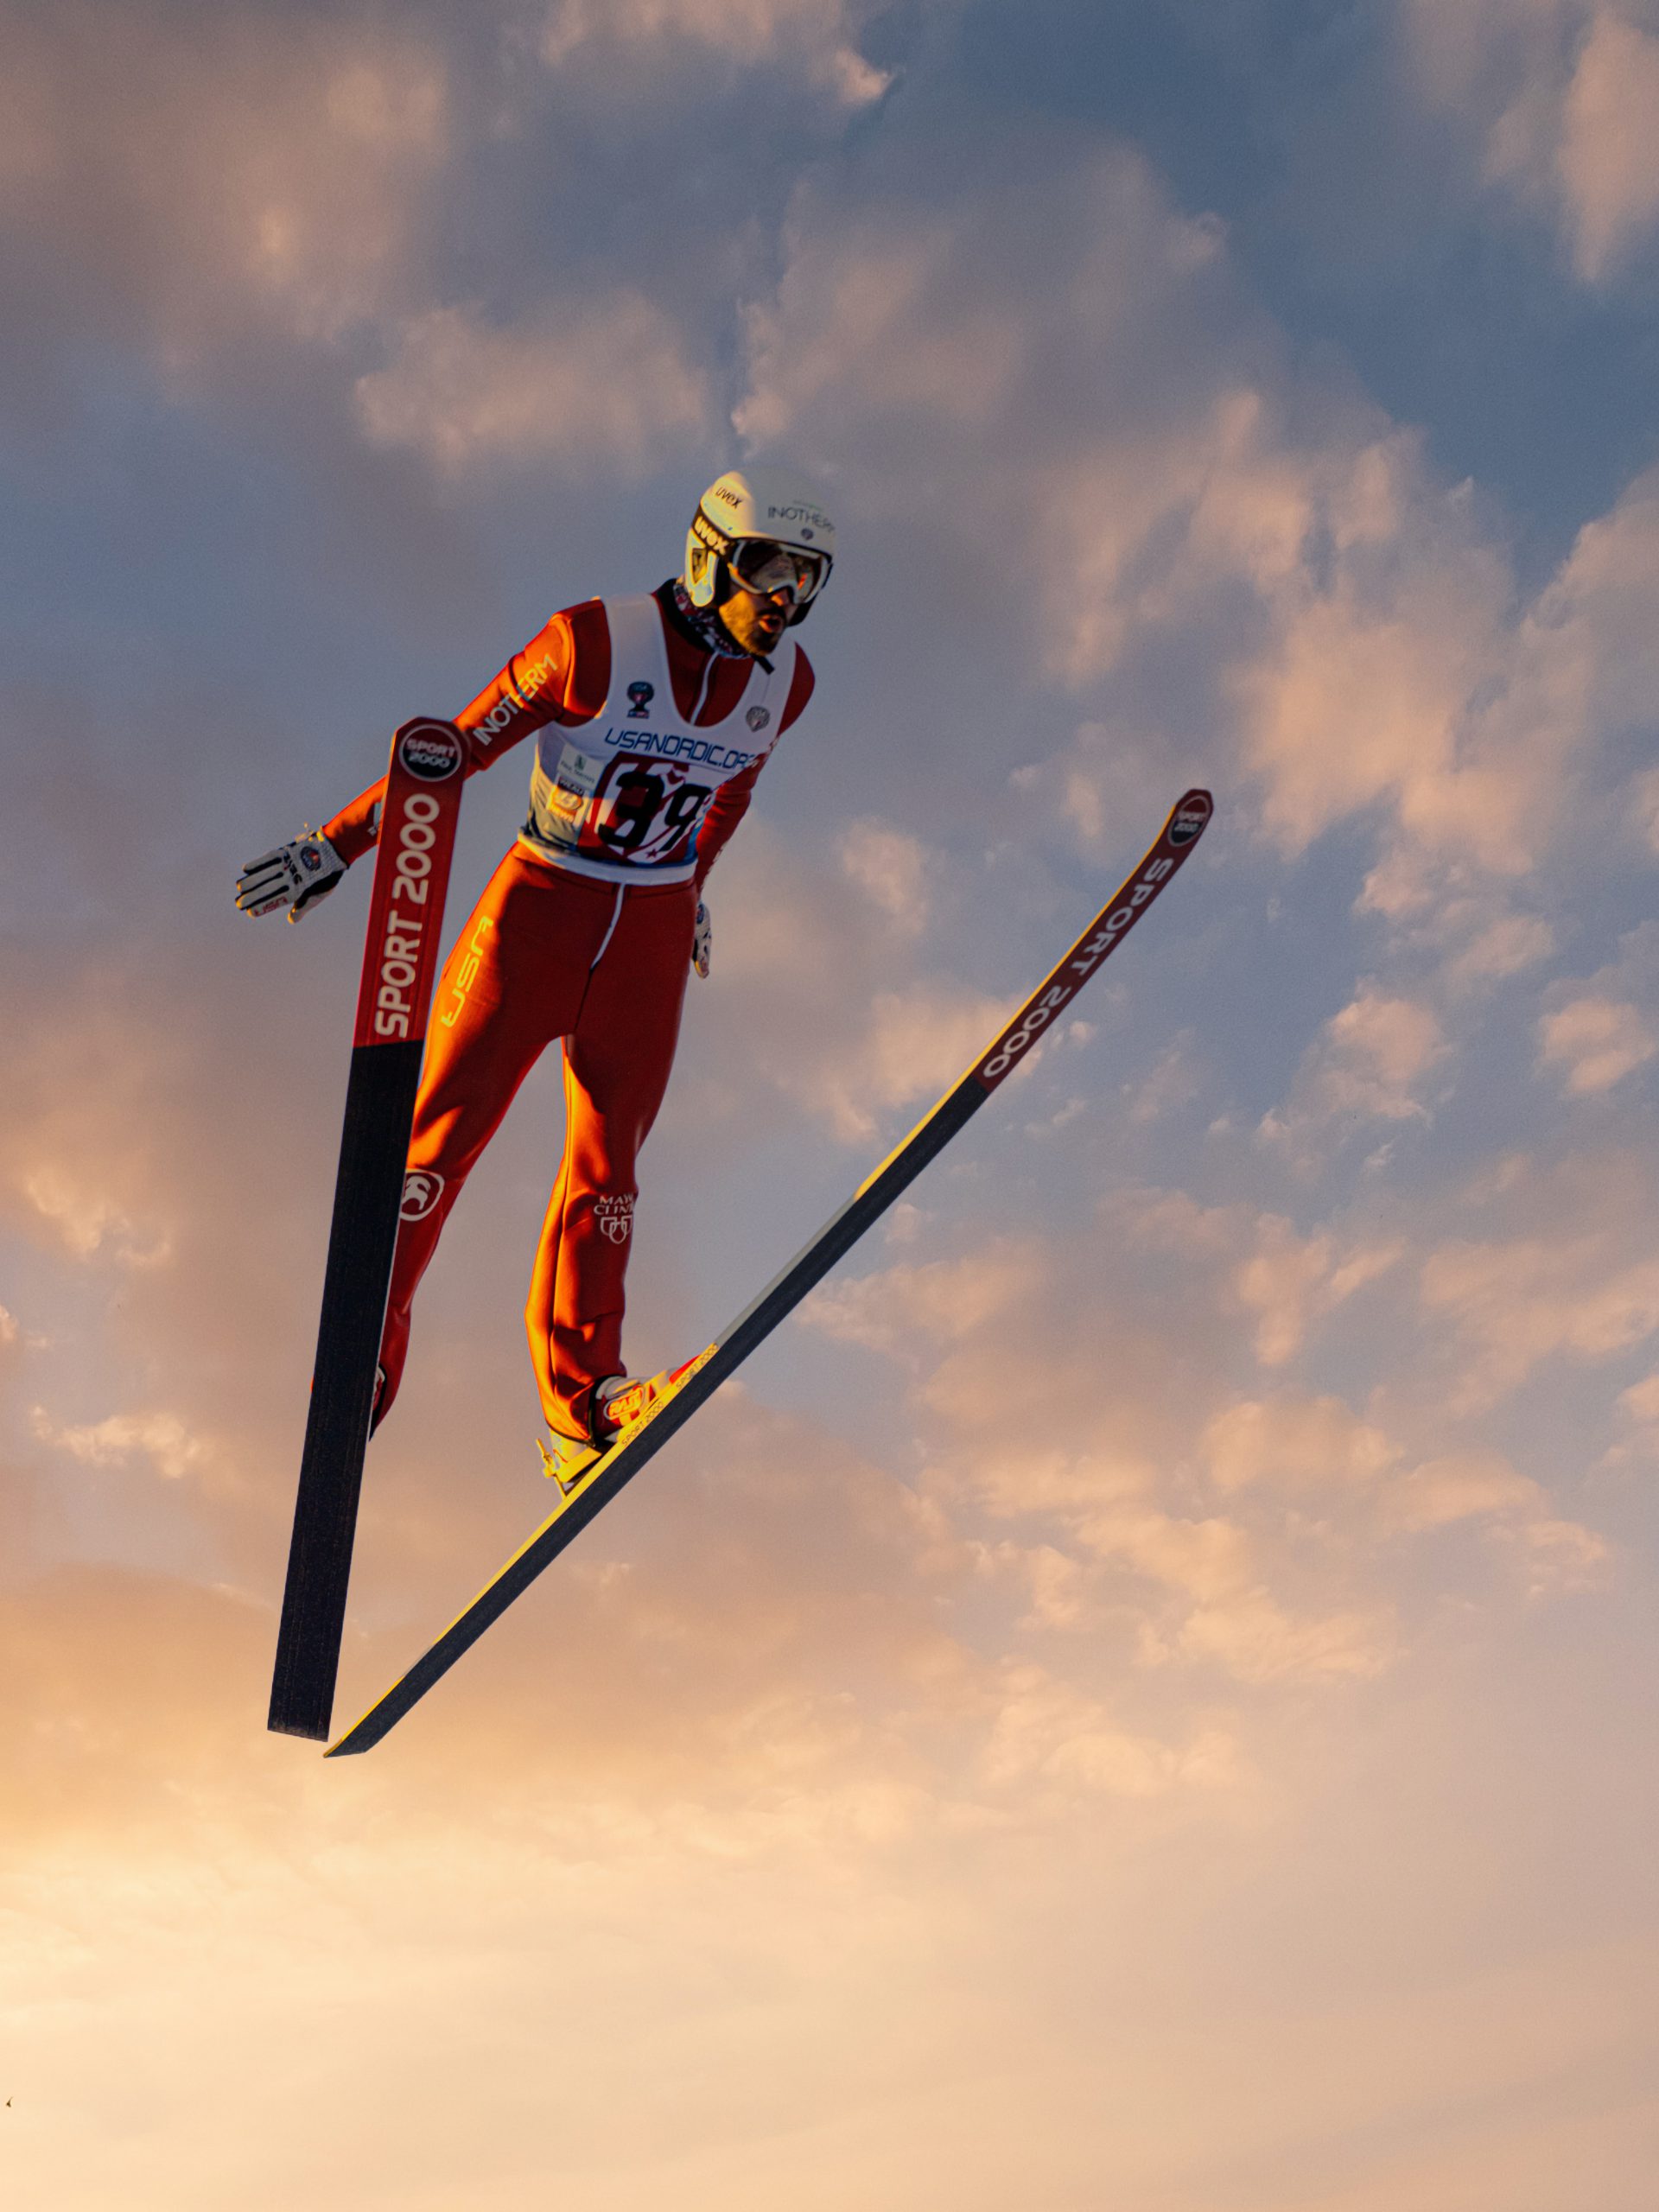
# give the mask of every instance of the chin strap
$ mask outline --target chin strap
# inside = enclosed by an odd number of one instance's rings
[[[715,609],[700,608],[692,601],[682,579],[672,580],[672,589],[677,612],[709,652],[723,657],[746,658],[751,657],[730,638]]]

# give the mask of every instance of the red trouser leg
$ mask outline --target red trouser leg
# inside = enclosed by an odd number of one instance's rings
[[[622,898],[611,936],[588,977],[579,1014],[565,1041],[567,1128],[563,1161],[548,1209],[526,1310],[526,1327],[543,1408],[550,1425],[569,1433],[586,1433],[592,1383],[625,1370],[620,1345],[625,1277],[631,1244],[639,1152],[661,1105],[674,1056],[687,977],[696,899],[692,885],[630,887]]]
[[[404,1202],[379,1359],[386,1376],[376,1418],[383,1418],[397,1392],[408,1347],[411,1301],[460,1190],[530,1068],[551,1040],[573,1027],[614,904],[614,892],[557,875],[513,849],[500,864],[452,950],[438,983],[413,1122]]]

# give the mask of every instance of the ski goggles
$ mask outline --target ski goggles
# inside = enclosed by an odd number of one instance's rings
[[[801,607],[811,601],[826,581],[830,563],[826,556],[764,538],[746,538],[734,542],[727,556],[733,575],[744,589],[764,597],[787,592],[791,606]]]

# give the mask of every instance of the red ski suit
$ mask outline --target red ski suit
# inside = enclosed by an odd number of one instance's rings
[[[612,626],[605,602],[594,600],[561,612],[455,720],[472,740],[467,773],[478,772],[528,735],[540,732],[531,816],[462,930],[438,982],[416,1103],[381,1357],[385,1376],[376,1419],[391,1407],[407,1352],[411,1300],[461,1188],[532,1065],[554,1039],[564,1040],[567,1122],[563,1155],[545,1216],[526,1309],[526,1328],[544,1414],[555,1429],[585,1435],[594,1383],[625,1370],[620,1340],[639,1149],[662,1103],[676,1047],[698,895],[712,862],[743,815],[771,745],[801,714],[814,685],[806,656],[791,645],[772,707],[739,710],[760,680],[750,658],[711,650],[664,584],[651,601],[616,602],[632,660],[615,673],[617,694],[647,645],[667,671],[672,707],[639,681],[613,698]],[[385,780],[368,788],[323,830],[344,861],[358,859],[375,841]],[[574,729],[605,716],[599,735],[562,745],[553,724]]]

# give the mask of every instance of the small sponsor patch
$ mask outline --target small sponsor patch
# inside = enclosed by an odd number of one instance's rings
[[[418,781],[429,783],[447,780],[462,766],[464,755],[459,735],[435,724],[425,724],[408,732],[399,742],[399,758],[406,772]]]
[[[650,682],[638,681],[628,684],[627,694],[631,702],[628,711],[630,718],[645,719],[648,714],[651,703],[654,697],[655,687]]]
[[[631,1233],[635,1199],[632,1193],[597,1195],[594,1202],[594,1215],[602,1234],[613,1243],[620,1244],[626,1242]]]
[[[1184,805],[1178,810],[1170,825],[1168,835],[1169,843],[1178,847],[1185,846],[1199,835],[1208,822],[1211,810],[1208,802],[1193,801]]]
[[[757,705],[747,709],[745,718],[748,727],[753,732],[758,733],[768,726],[771,719],[770,710],[764,707]]]
[[[415,1170],[405,1174],[399,1219],[411,1222],[423,1220],[431,1214],[440,1202],[445,1185],[443,1178],[434,1171]]]

